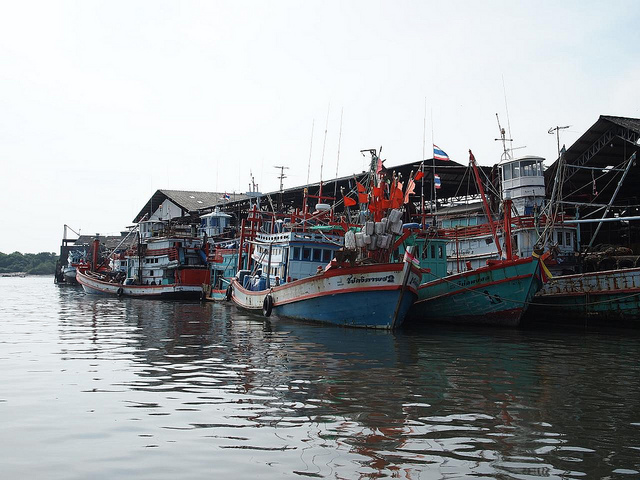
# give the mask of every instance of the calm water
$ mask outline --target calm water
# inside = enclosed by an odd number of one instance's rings
[[[631,331],[553,331],[420,328],[394,334],[316,326],[285,319],[265,319],[238,311],[232,305],[130,300],[85,295],[80,288],[55,286],[50,278],[0,278],[0,435],[3,478],[73,479],[147,478],[151,479],[280,478],[509,478],[632,478],[640,476],[640,335]]]

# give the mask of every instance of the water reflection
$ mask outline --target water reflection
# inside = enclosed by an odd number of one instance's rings
[[[125,468],[127,475],[162,479],[190,472],[193,477],[232,475],[244,478],[260,475],[275,478],[290,475],[336,478],[457,478],[467,476],[511,478],[574,478],[625,477],[640,470],[640,383],[640,350],[637,336],[615,333],[429,328],[392,333],[317,326],[280,318],[268,320],[242,312],[227,304],[176,303],[86,296],[76,289],[57,289],[51,316],[57,323],[57,335],[43,339],[56,344],[55,354],[74,381],[57,386],[76,402],[94,434],[112,440],[102,452],[85,452],[86,458],[113,473]],[[76,448],[79,437],[87,436],[87,423],[71,424],[72,433],[56,437],[61,447]]]

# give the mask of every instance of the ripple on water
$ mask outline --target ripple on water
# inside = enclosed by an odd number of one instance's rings
[[[240,478],[300,476],[330,478],[462,478],[567,478],[634,477],[640,470],[637,439],[640,390],[640,343],[636,334],[432,328],[396,333],[346,330],[245,314],[228,305],[153,301],[92,297],[75,288],[58,288],[47,279],[0,279],[0,359],[3,363],[0,408],[5,476],[9,478]],[[39,452],[37,465],[29,452]]]

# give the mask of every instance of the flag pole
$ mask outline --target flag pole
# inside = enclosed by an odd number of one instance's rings
[[[432,165],[433,169],[432,196],[433,201],[432,210],[433,213],[432,222],[437,222],[436,216],[437,212],[437,195],[435,181],[436,171],[435,158],[433,147],[434,143],[433,122],[433,111],[431,108],[431,116],[432,138]]]

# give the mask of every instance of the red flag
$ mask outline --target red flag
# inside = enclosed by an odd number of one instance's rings
[[[469,148],[470,161],[474,161],[475,163],[475,158],[471,150]]]
[[[404,202],[405,204],[409,202],[409,196],[415,192],[415,183],[414,179],[410,178],[408,182],[407,187],[404,198]]]
[[[344,196],[344,203],[346,207],[355,206],[357,203],[354,199],[348,196]]]
[[[367,194],[365,193],[358,193],[358,198],[360,203],[368,203],[369,199]]]
[[[391,193],[390,199],[391,203],[391,208],[398,208],[403,205],[404,199],[404,195],[402,189],[403,185],[401,182],[397,182],[395,187]]]
[[[361,182],[356,182],[357,186],[357,189],[359,193],[365,193],[366,191],[366,190],[365,186],[360,183]]]
[[[415,176],[414,179],[416,182],[420,180],[424,177],[424,173],[422,171],[418,171]]]

